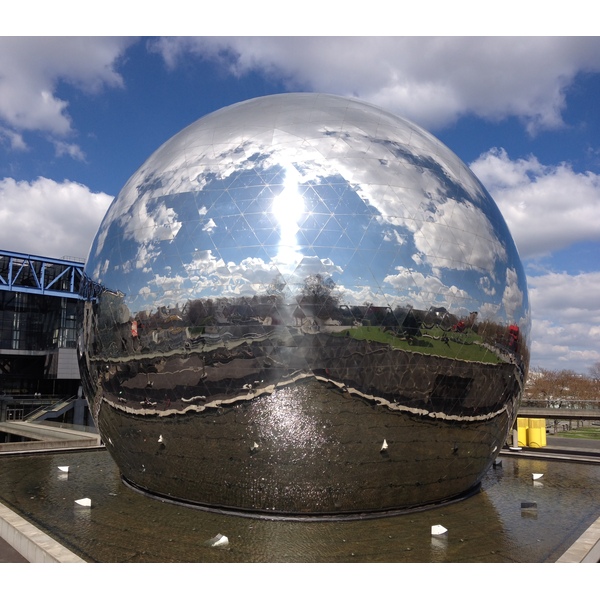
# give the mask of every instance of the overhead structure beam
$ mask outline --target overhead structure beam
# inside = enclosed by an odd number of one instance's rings
[[[66,258],[58,259],[0,250],[0,290],[80,299],[80,288],[84,275],[84,262]]]

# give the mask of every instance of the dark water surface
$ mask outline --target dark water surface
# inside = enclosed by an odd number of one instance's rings
[[[107,451],[0,457],[0,501],[87,561],[103,563],[194,563],[198,562],[241,563],[287,562],[322,563],[358,562],[363,563],[539,563],[556,561],[600,514],[600,466],[501,456],[502,467],[490,469],[483,481],[481,492],[454,504],[425,511],[378,519],[334,522],[304,522],[256,519],[212,513],[156,500],[137,493],[122,483],[118,469]],[[209,541],[219,534],[228,536],[228,546],[211,546]],[[431,526],[442,524],[449,531],[442,537],[431,536]],[[92,502],[91,508],[78,506],[74,500],[88,497]],[[535,503],[536,508],[523,510],[521,503]],[[543,473],[543,477],[534,482],[532,473]],[[68,474],[62,473],[58,466],[70,466]]]

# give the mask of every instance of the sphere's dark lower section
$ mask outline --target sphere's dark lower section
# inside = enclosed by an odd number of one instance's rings
[[[487,419],[468,421],[436,418],[398,410],[352,395],[325,382],[312,379],[308,382],[277,389],[274,393],[226,406],[165,416],[130,414],[104,401],[98,415],[98,424],[106,444],[121,470],[123,477],[134,486],[164,496],[218,509],[284,515],[348,515],[361,513],[394,511],[437,504],[457,498],[476,488],[498,453],[510,426],[508,412],[501,411]]]
[[[321,522],[334,521],[350,521],[376,519],[392,517],[426,511],[462,501],[478,493],[481,489],[481,483],[455,497],[438,502],[412,507],[387,510],[378,510],[347,513],[321,513],[317,514],[309,513],[280,513],[273,511],[260,511],[210,505],[194,502],[184,499],[177,498],[145,489],[122,477],[123,483],[131,489],[151,499],[212,513],[257,519],[288,521]]]

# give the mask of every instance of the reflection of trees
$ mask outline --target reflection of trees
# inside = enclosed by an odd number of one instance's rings
[[[281,275],[277,275],[271,282],[267,287],[266,292],[266,296],[281,296],[286,286],[286,284]]]
[[[517,326],[513,324],[509,325],[492,321],[486,320],[474,325],[473,329],[480,337],[483,343],[498,349],[501,352],[515,357],[523,364],[529,364],[530,355],[528,345],[524,335]]]
[[[186,326],[197,327],[256,322],[264,324],[283,324],[282,314],[283,297],[282,293],[286,285],[281,276],[277,275],[267,287],[264,294],[257,294],[253,296],[243,296],[235,298],[220,297],[216,298],[206,298],[190,300],[185,306],[182,312],[183,319]]]
[[[324,321],[328,319],[337,320],[341,315],[340,306],[340,297],[335,292],[336,285],[332,278],[328,277],[323,277],[321,274],[309,275],[305,280],[304,286],[297,298],[298,304],[304,313]]]
[[[375,328],[394,345],[398,340],[406,341],[413,346],[431,346],[431,340],[466,345],[476,344],[485,346],[502,360],[527,364],[529,360],[527,344],[518,328],[491,321],[478,321],[477,313],[453,314],[445,306],[432,306],[426,310],[417,309],[410,305],[349,305],[342,302],[342,296],[337,285],[331,277],[317,273],[306,277],[296,296],[286,295],[287,285],[280,274],[263,288],[264,293],[251,296],[197,298],[190,300],[182,307],[163,306],[131,316],[122,295],[102,294],[99,302],[97,335],[94,342],[97,353],[108,355],[171,351],[180,348],[185,351],[195,350],[218,339],[229,340],[272,335],[277,326],[299,329],[302,334],[322,333],[360,337],[378,335],[374,332],[366,333],[366,329]]]
[[[188,302],[184,311],[188,321],[191,326],[197,326],[204,325],[208,319],[214,319],[215,311],[214,303],[212,299],[197,299]]]
[[[124,294],[105,290],[99,297],[94,323],[95,337],[93,341],[94,346],[97,350],[115,354],[131,351],[133,347],[131,331],[131,323],[130,312],[125,302]]]

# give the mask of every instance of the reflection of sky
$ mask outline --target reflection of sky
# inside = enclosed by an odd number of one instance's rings
[[[184,303],[191,298],[261,294],[277,277],[286,282],[290,293],[311,273],[332,277],[347,304],[370,302],[380,305],[412,304],[418,309],[440,304],[450,309],[495,311],[495,318],[519,319],[527,309],[525,280],[516,251],[497,207],[465,165],[436,139],[411,124],[362,103],[320,95],[292,94],[246,102],[201,119],[164,144],[127,183],[109,210],[90,253],[88,272],[96,280],[126,293],[134,310],[167,304]]]

